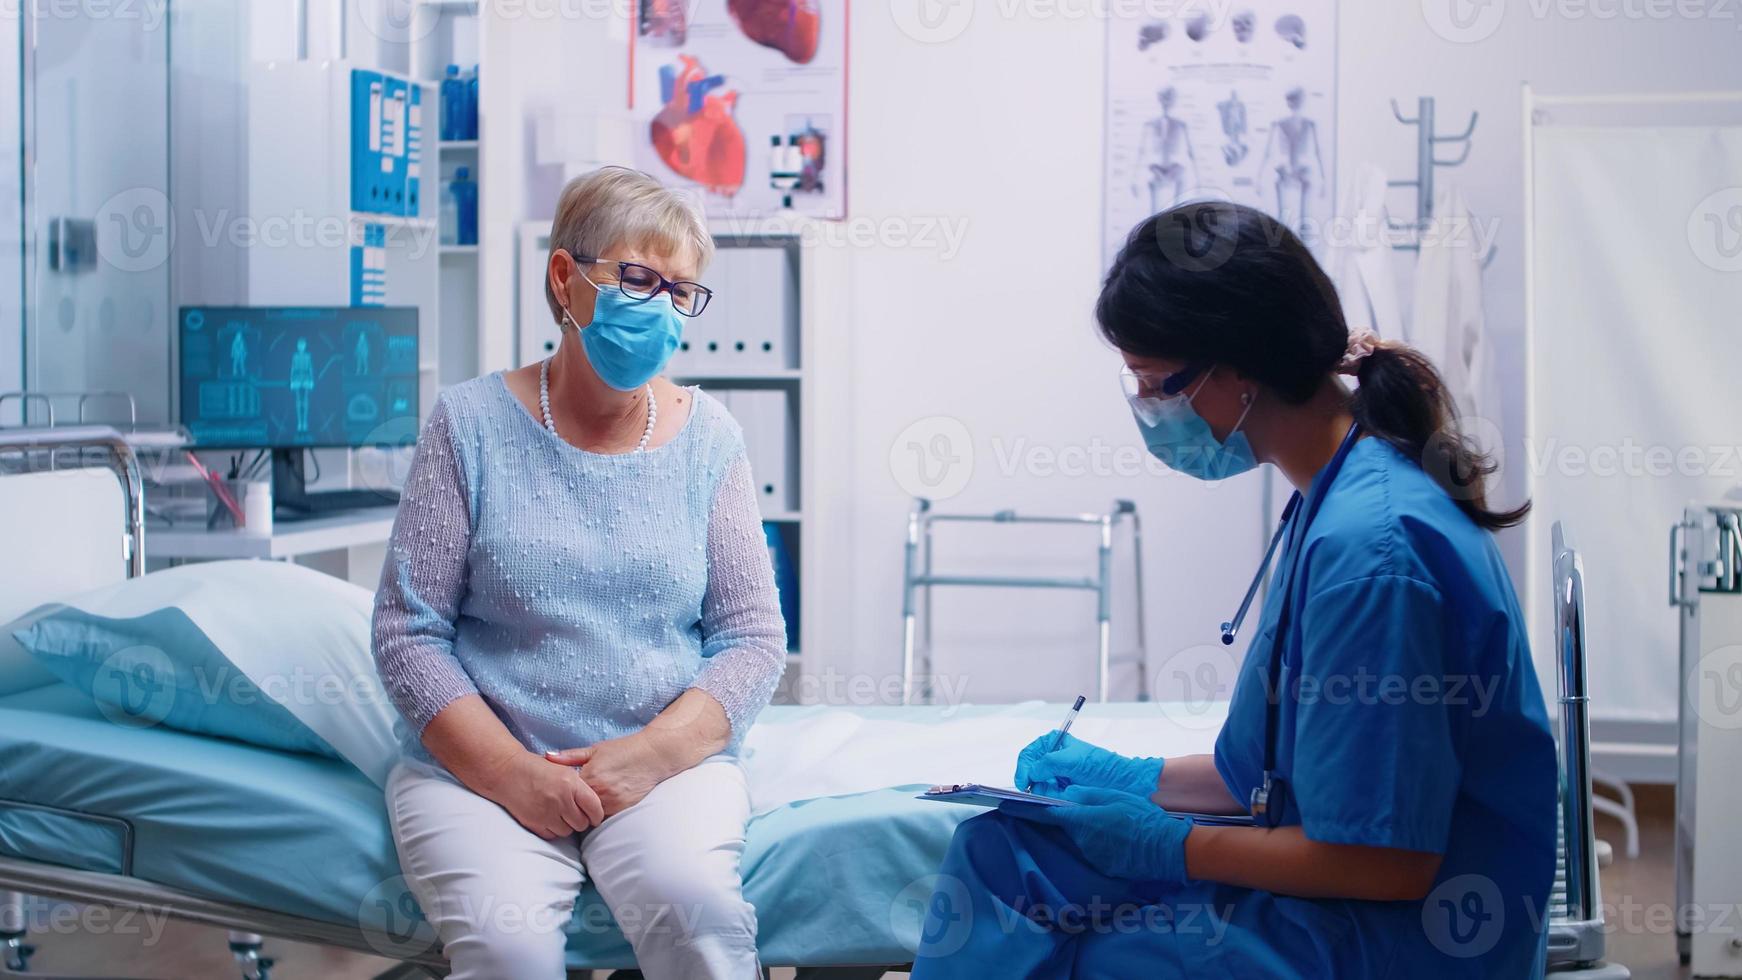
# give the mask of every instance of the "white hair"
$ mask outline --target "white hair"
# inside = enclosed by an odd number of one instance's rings
[[[699,271],[706,268],[713,256],[714,244],[698,205],[685,195],[667,187],[643,172],[620,166],[607,166],[571,180],[561,193],[550,233],[551,254],[562,248],[579,260],[602,258],[603,251],[620,246],[667,254],[694,253]],[[554,318],[561,324],[564,312],[550,283],[547,257],[546,296]]]

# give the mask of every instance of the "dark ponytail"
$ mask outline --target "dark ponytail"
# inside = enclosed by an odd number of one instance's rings
[[[1301,240],[1283,224],[1255,209],[1225,202],[1187,203],[1153,216],[1135,227],[1109,270],[1095,311],[1103,336],[1119,350],[1142,357],[1223,364],[1251,377],[1292,405],[1308,402],[1343,362],[1351,339],[1334,286]],[[1490,510],[1486,502],[1486,481],[1498,467],[1460,431],[1457,410],[1438,372],[1422,353],[1396,343],[1382,343],[1360,361],[1350,410],[1364,431],[1386,442],[1423,467],[1474,522],[1489,530],[1517,525],[1528,515],[1529,503],[1509,511]]]
[[[1528,501],[1512,511],[1493,511],[1486,504],[1487,480],[1499,467],[1461,431],[1457,409],[1438,371],[1421,352],[1401,344],[1380,344],[1358,364],[1359,385],[1351,399],[1351,412],[1364,431],[1389,443],[1401,453],[1419,463],[1477,524],[1492,531],[1522,523],[1532,507]]]

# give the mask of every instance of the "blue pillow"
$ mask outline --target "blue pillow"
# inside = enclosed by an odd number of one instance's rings
[[[127,618],[108,618],[65,605],[32,612],[33,623],[12,636],[57,678],[91,696],[105,716],[120,726],[137,728],[161,725],[180,730],[225,737],[267,747],[337,757],[338,753],[283,706],[265,694],[233,664],[181,608],[165,607]]]

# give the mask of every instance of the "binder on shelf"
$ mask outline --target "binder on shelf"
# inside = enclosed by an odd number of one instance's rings
[[[711,269],[705,278],[715,283],[716,296],[699,316],[682,318],[683,333],[679,346],[670,363],[670,372],[674,375],[722,373],[718,354],[726,331],[724,324],[730,316],[730,310],[721,308],[720,296],[724,293]]]
[[[800,607],[799,581],[795,559],[799,552],[797,537],[800,529],[794,524],[764,523],[765,539],[768,547],[776,585],[779,607],[784,621],[789,651],[798,649],[800,633]]]
[[[759,374],[797,367],[797,283],[788,249],[769,247],[728,247],[719,249],[708,277],[717,293],[701,319],[712,319],[706,343],[693,346],[692,352],[699,355],[698,372],[729,374]]]
[[[379,210],[379,190],[380,152],[379,129],[381,113],[381,78],[377,73],[355,68],[352,73],[350,136],[351,144],[351,209],[358,212],[373,213]]]
[[[419,210],[412,202],[418,194],[418,163],[421,156],[421,105],[414,110],[412,103],[422,101],[418,88],[404,80],[361,69],[352,69],[351,98],[351,209],[356,212],[415,217]],[[418,144],[414,152],[412,142],[415,136]]]
[[[734,312],[731,356],[742,371],[768,372],[797,367],[798,300],[792,253],[783,248],[747,248],[736,250],[734,275],[747,287],[733,290],[741,304]]]
[[[407,184],[409,100],[410,86],[402,79],[384,77],[383,119],[381,126],[382,158],[382,187],[385,213],[400,216],[407,215]]]
[[[739,389],[730,392],[729,408],[742,427],[752,476],[762,512],[766,516],[782,515],[797,509],[797,499],[792,462],[795,458],[796,428],[791,412],[789,392],[781,389]]]
[[[415,218],[421,215],[420,191],[424,133],[422,103],[422,85],[412,83],[407,86],[408,94],[406,133],[405,198],[402,214]]]
[[[352,242],[351,269],[352,275],[351,306],[386,306],[386,229],[383,224],[352,225]]]

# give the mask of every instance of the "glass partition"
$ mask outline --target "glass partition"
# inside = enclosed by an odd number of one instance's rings
[[[17,72],[21,81],[17,146],[4,159],[20,161],[22,244],[18,262],[22,301],[6,304],[22,311],[23,380],[27,389],[47,393],[125,392],[135,399],[141,424],[169,421],[170,308],[169,263],[175,233],[169,206],[168,0],[147,0],[133,4],[19,4]],[[124,417],[125,409],[111,400],[90,402],[89,415],[108,420]],[[55,406],[60,420],[78,409],[75,401]],[[18,387],[0,376],[0,389]]]

